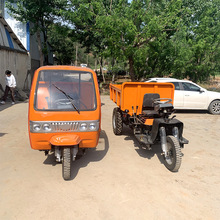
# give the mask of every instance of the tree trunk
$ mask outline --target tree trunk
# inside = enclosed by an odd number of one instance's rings
[[[113,71],[112,76],[112,83],[116,82],[115,81],[115,75],[116,75],[115,71]],[[113,56],[112,61],[112,71],[114,66],[115,64],[115,60]]]
[[[97,58],[95,58],[95,72],[97,72]]]
[[[43,66],[44,64],[44,55],[42,49],[41,37],[40,34],[41,33],[38,29],[37,34],[37,38],[38,48],[40,56],[40,66]]]
[[[134,61],[132,56],[130,56],[129,59],[129,73],[132,81],[136,81],[135,78],[134,62]]]
[[[44,65],[48,65],[49,63],[49,53],[48,48],[49,50],[47,40],[47,33],[44,31],[42,31],[44,39],[44,45],[43,43],[44,49],[43,47],[44,51]]]
[[[78,46],[76,42],[76,49],[75,62],[75,66],[77,66],[78,60],[77,61],[78,57]]]
[[[102,75],[103,79],[103,83],[105,83],[105,77],[103,71],[103,61],[102,56],[100,60],[99,59],[100,67],[100,72]]]

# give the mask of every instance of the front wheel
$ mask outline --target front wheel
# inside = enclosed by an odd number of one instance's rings
[[[64,147],[63,150],[63,156],[62,169],[62,173],[64,180],[69,180],[71,177],[71,163],[72,161],[71,158],[72,160],[71,155],[71,148],[69,147]]]
[[[166,168],[173,172],[177,172],[179,170],[181,163],[182,158],[181,157],[181,151],[179,141],[173,136],[167,136],[167,140],[168,156],[164,157],[164,164]]]
[[[112,121],[113,131],[115,135],[121,135],[122,133],[123,126],[122,115],[121,110],[117,107],[115,108],[114,108],[113,112]]]
[[[211,102],[211,104],[210,104],[208,109],[211,114],[218,115],[220,114],[220,101],[218,100],[214,100],[216,101]]]

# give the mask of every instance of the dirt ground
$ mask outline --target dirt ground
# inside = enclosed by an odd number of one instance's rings
[[[43,152],[32,150],[29,143],[27,127],[28,103],[21,102],[13,106],[9,104],[0,107],[0,220],[51,219],[115,220],[152,219],[211,219],[216,220],[220,219],[220,143],[220,116],[211,115],[206,112],[181,112],[176,114],[178,119],[184,121],[184,135],[190,142],[182,151],[184,155],[179,173],[173,173],[167,170],[163,164],[160,154],[160,146],[156,144],[151,152],[141,148],[129,128],[124,128],[122,136],[115,136],[112,131],[111,119],[113,108],[117,106],[109,100],[109,96],[102,96],[102,130],[99,144],[96,149],[89,150],[84,157],[74,162],[74,170],[71,181],[64,181],[62,177],[62,165],[55,162],[53,155],[45,156]]]

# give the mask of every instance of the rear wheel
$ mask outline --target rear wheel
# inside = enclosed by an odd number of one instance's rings
[[[63,157],[62,168],[62,172],[64,180],[69,180],[71,177],[71,160],[72,162],[71,158],[72,160],[71,155],[71,148],[69,147],[64,147],[63,150]]]
[[[181,157],[181,151],[179,141],[173,136],[167,136],[167,142],[168,152],[168,156],[164,157],[164,164],[166,167],[168,169],[173,172],[177,172],[179,170],[181,163],[182,158]]]
[[[115,135],[119,135],[122,134],[123,124],[122,119],[122,115],[121,110],[117,107],[118,108],[114,108],[113,112],[112,121],[113,131]]]
[[[216,101],[211,102],[211,104],[210,104],[208,109],[210,113],[216,115],[220,114],[220,101],[218,100],[214,100]]]

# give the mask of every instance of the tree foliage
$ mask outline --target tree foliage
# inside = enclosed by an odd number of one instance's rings
[[[136,80],[143,77],[171,75],[179,78],[188,77],[195,81],[201,81],[206,79],[212,74],[219,72],[219,66],[218,62],[219,54],[219,0],[207,1],[199,0],[195,1],[187,0],[167,1],[165,0],[149,1],[134,0],[130,2],[123,0],[110,0],[106,1],[100,0],[72,0],[71,3],[72,10],[70,10],[67,17],[71,20],[75,27],[75,31],[83,44],[87,49],[99,52],[106,57],[112,57],[117,60],[127,60],[129,66],[129,70],[132,80]]]
[[[117,69],[117,64],[122,64],[127,63],[128,68],[132,81],[155,76],[171,76],[179,78],[189,78],[195,81],[204,81],[210,76],[220,72],[220,65],[218,61],[220,57],[220,0],[138,0],[54,0],[37,1],[29,0],[18,0],[18,9],[8,6],[11,11],[19,20],[30,21],[35,24],[35,30],[40,30],[44,35],[47,43],[49,33],[49,40],[52,45],[58,45],[54,49],[58,55],[61,63],[67,63],[73,60],[70,47],[71,48],[76,40],[86,49],[86,54],[91,53],[99,59],[101,67],[104,59],[109,59],[113,69]],[[51,25],[61,14],[65,19],[65,24],[70,26],[62,27],[63,23]],[[63,41],[63,43],[57,43]]]
[[[173,68],[174,75],[180,76],[181,72],[183,77],[188,77],[194,81],[203,81],[207,79],[210,75],[214,75],[220,71],[220,66],[218,61],[220,57],[220,46],[219,42],[220,38],[220,0],[204,1],[200,0],[194,1],[184,0],[183,4],[187,9],[188,15],[183,18],[184,20],[185,28],[179,35],[176,35],[174,40],[177,49],[176,54],[175,64]],[[177,72],[179,68],[179,73]]]
[[[49,29],[48,30],[48,40],[51,46],[57,60],[58,64],[62,65],[66,65],[72,63],[74,63],[75,59],[75,53],[74,55],[75,47],[75,39],[72,37],[71,32],[72,32],[68,27],[58,23],[55,24],[51,25]]]

